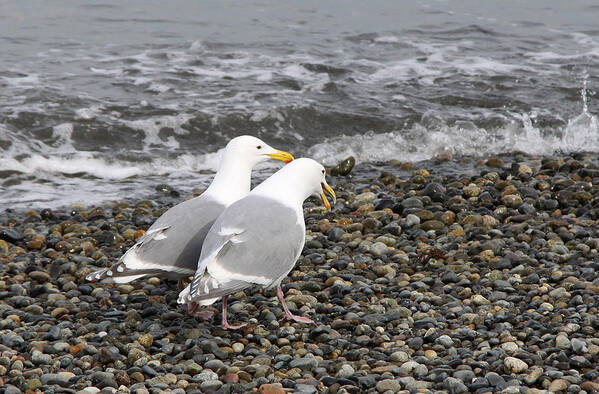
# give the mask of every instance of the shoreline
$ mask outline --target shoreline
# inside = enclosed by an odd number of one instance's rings
[[[303,392],[393,392],[418,390],[464,392],[539,390],[559,391],[578,386],[578,392],[599,391],[599,374],[594,367],[599,361],[599,164],[595,153],[557,154],[549,157],[513,153],[484,158],[443,156],[417,163],[366,163],[355,166],[351,177],[328,176],[339,200],[331,213],[310,201],[305,204],[307,239],[301,258],[282,285],[290,308],[317,321],[315,325],[281,322],[282,310],[273,293],[253,288],[230,297],[230,322],[248,321],[251,325],[239,331],[221,331],[218,316],[209,321],[187,317],[176,304],[176,284],[154,279],[109,287],[84,281],[85,274],[115,261],[164,210],[187,197],[156,193],[147,200],[112,202],[89,208],[0,212],[0,386],[6,389],[76,392],[91,387],[142,393],[158,389],[193,392],[244,392],[252,389]]]

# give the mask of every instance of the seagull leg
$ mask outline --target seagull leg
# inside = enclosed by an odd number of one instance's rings
[[[207,320],[211,319],[214,315],[214,311],[210,310],[199,310],[199,305],[201,305],[197,303],[192,301],[187,304],[187,308],[188,314],[194,317],[200,317],[205,320]]]
[[[285,301],[283,292],[280,286],[277,286],[276,294],[284,309],[285,313],[284,319],[288,320],[292,320],[297,322],[308,323],[313,323],[315,322],[311,319],[307,317],[298,316],[291,313]]]
[[[231,329],[233,330],[241,328],[247,325],[247,323],[245,323],[238,325],[230,325],[227,320],[227,300],[228,296],[224,295],[222,299],[222,320],[221,325],[223,329],[228,330],[226,329]]]

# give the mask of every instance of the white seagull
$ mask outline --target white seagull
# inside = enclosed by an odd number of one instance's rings
[[[208,189],[198,197],[182,202],[171,208],[158,218],[143,236],[112,266],[92,273],[85,278],[90,281],[95,281],[110,278],[116,283],[127,283],[140,278],[151,276],[160,276],[170,279],[179,279],[179,286],[181,291],[183,278],[193,275],[196,271],[202,245],[208,231],[216,219],[228,206],[248,194],[250,190],[252,168],[259,163],[271,159],[279,160],[287,163],[293,160],[293,156],[289,153],[274,149],[259,139],[251,136],[240,136],[230,140],[224,150],[218,171]]]
[[[282,168],[255,188],[245,197],[232,204],[218,217],[205,238],[194,279],[179,295],[178,302],[182,304],[196,302],[202,305],[210,305],[222,296],[222,328],[227,329],[238,329],[246,324],[235,326],[229,324],[227,320],[227,296],[253,285],[260,285],[268,288],[277,287],[276,294],[284,309],[286,319],[307,323],[313,322],[310,318],[293,315],[287,307],[280,284],[282,280],[290,272],[301,253],[305,242],[305,227],[302,204],[311,195],[319,195],[327,209],[331,209],[324,192],[330,194],[335,202],[335,193],[325,180],[325,167],[312,159],[300,158]]]

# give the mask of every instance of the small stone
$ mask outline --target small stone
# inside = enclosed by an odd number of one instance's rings
[[[387,247],[384,243],[380,242],[376,242],[370,246],[370,253],[371,253],[375,256],[382,256],[388,253],[388,251]]]
[[[463,194],[467,197],[476,197],[480,195],[481,191],[481,189],[476,185],[471,183],[463,188]]]
[[[506,357],[504,360],[504,364],[508,373],[519,373],[526,370],[528,366],[525,362],[517,358],[513,357]]]
[[[235,342],[234,344],[233,342],[232,349],[233,349],[235,353],[240,353],[244,350],[244,346],[243,344],[239,342]]]
[[[153,386],[154,385],[163,384],[168,386],[176,384],[177,380],[177,376],[172,373],[167,373],[163,375],[159,375],[149,380],[149,384]]]
[[[397,351],[392,353],[389,357],[390,362],[402,363],[406,362],[409,358],[408,354],[406,352],[402,351]]]
[[[583,339],[577,338],[573,338],[571,341],[571,346],[573,351],[578,354],[584,354],[588,352],[588,348],[586,343]]]
[[[529,166],[525,165],[520,165],[518,169],[518,172],[521,174],[532,174],[533,172],[531,168]]]
[[[332,228],[331,228],[328,233],[328,240],[333,242],[337,242],[341,240],[341,239],[346,233],[341,227],[337,226],[336,226]]]
[[[488,305],[490,304],[490,301],[483,296],[479,294],[476,294],[471,297],[471,301],[477,306]]]
[[[569,350],[571,345],[570,341],[566,335],[562,334],[558,334],[555,339],[555,346],[558,348],[567,350],[568,348]]]
[[[437,343],[447,348],[452,347],[454,344],[453,340],[447,335],[440,335],[435,341],[435,343]]]
[[[278,385],[274,384],[262,384],[259,388],[259,392],[262,394],[285,394],[286,392],[283,388]]]
[[[518,345],[514,342],[506,342],[501,345],[501,346],[503,350],[509,353],[513,353],[519,350],[519,349]]]
[[[212,380],[205,381],[200,385],[200,389],[204,392],[213,392],[219,390],[223,384],[222,382],[216,379]]]
[[[554,393],[564,391],[568,388],[569,384],[563,379],[554,379],[550,384],[548,388],[548,391]]]
[[[138,342],[143,346],[146,348],[149,348],[153,343],[153,335],[151,334],[144,334],[138,338]]]
[[[186,363],[184,368],[185,372],[186,373],[192,376],[193,376],[201,372],[203,369],[200,365],[192,361],[188,363]]]
[[[438,230],[440,230],[445,229],[446,225],[441,221],[437,220],[428,220],[421,224],[421,229],[425,231]]]
[[[348,378],[354,375],[355,371],[353,367],[351,365],[347,364],[343,364],[337,373],[337,377],[342,378]]]
[[[401,389],[401,385],[399,381],[394,379],[386,379],[379,381],[376,385],[376,389],[379,393],[383,393],[387,391],[391,391],[395,393],[400,391]]]
[[[534,384],[543,374],[543,368],[535,368],[528,374],[524,377],[524,381],[529,385]]]
[[[28,380],[27,381],[25,384],[25,389],[28,391],[34,391],[39,388],[43,385],[39,378],[33,378]]]
[[[486,161],[486,165],[490,167],[501,168],[503,168],[505,165],[503,161],[498,157],[491,157]]]
[[[460,380],[456,378],[452,377],[449,377],[445,379],[444,383],[445,387],[448,391],[451,394],[456,394],[467,393],[468,389],[466,385]]]
[[[512,208],[516,208],[520,206],[523,202],[522,198],[518,195],[511,194],[504,196],[502,199],[503,203],[508,207]]]
[[[293,359],[289,364],[291,368],[300,368],[300,369],[308,371],[313,369],[317,367],[318,363],[318,361],[312,357],[311,357],[305,356],[307,357],[297,358]]]
[[[344,176],[349,175],[355,164],[355,157],[351,156],[347,158],[338,163],[335,167],[329,169],[329,173],[332,175],[339,175]]]
[[[50,279],[50,275],[48,273],[41,271],[33,271],[28,274],[30,278],[40,283],[44,283],[48,281]]]

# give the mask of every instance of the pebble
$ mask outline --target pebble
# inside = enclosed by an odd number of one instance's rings
[[[110,203],[100,207],[78,207],[75,214],[58,208],[42,215],[43,221],[27,220],[30,216],[16,212],[0,214],[0,230],[13,229],[0,238],[0,381],[3,391],[135,392],[317,392],[329,388],[336,392],[534,392],[541,389],[591,393],[598,388],[593,368],[599,355],[599,311],[594,301],[599,291],[599,209],[592,204],[599,198],[599,160],[595,155],[578,154],[544,157],[509,153],[486,161],[499,167],[477,167],[471,158],[452,157],[453,171],[446,170],[447,161],[434,160],[401,166],[372,164],[351,168],[351,178],[332,176],[331,183],[338,192],[338,202],[331,213],[315,209],[306,202],[306,229],[308,237],[303,254],[282,285],[293,313],[311,316],[317,324],[282,321],[283,311],[273,291],[251,287],[230,296],[229,320],[249,323],[242,330],[220,330],[220,302],[208,308],[217,312],[214,319],[194,319],[176,304],[177,288],[173,281],[157,277],[119,285],[84,282],[85,274],[116,261],[167,207],[183,199],[163,194],[153,200]],[[7,240],[11,233],[22,238],[15,244]]]
[[[393,392],[394,393],[399,392],[401,389],[401,385],[398,380],[392,379],[386,379],[379,381],[376,385],[376,389],[379,393],[383,393],[389,391]]]
[[[528,367],[527,363],[517,358],[513,357],[506,357],[504,360],[504,364],[508,373],[519,373],[525,371]]]

